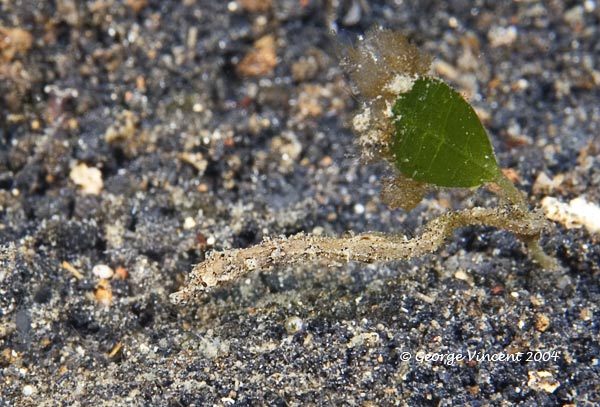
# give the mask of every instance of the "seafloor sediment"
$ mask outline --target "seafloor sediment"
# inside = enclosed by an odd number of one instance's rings
[[[535,208],[548,196],[565,203],[580,196],[596,206],[600,201],[600,6],[595,3],[537,2],[244,0],[234,1],[13,1],[0,3],[0,406],[106,405],[173,406],[306,406],[595,405],[600,403],[599,323],[600,303],[598,234],[573,224],[552,221],[541,245],[562,263],[564,270],[552,273],[537,269],[514,235],[484,226],[458,230],[439,252],[411,261],[372,265],[311,263],[250,274],[247,278],[204,295],[199,302],[182,308],[171,305],[167,297],[181,286],[189,270],[212,249],[249,247],[265,237],[305,232],[336,235],[351,231],[391,231],[413,236],[424,223],[449,209],[497,203],[489,191],[434,191],[411,213],[386,208],[379,196],[383,165],[362,163],[349,124],[357,106],[351,83],[338,64],[341,43],[377,24],[400,31],[435,58],[433,71],[454,86],[472,102],[488,129],[499,161]],[[447,360],[474,352],[491,356],[525,354],[521,360]]]

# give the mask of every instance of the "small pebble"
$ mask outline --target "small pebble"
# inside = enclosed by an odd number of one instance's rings
[[[322,236],[324,233],[324,228],[321,226],[317,226],[313,228],[312,233],[313,235],[318,236]]]
[[[239,7],[238,8],[238,3],[234,1],[232,1],[227,4],[228,11],[232,12],[236,12],[237,11]]]
[[[358,346],[372,346],[376,345],[379,341],[379,334],[376,332],[366,332],[355,335],[347,344],[347,347],[352,348]]]
[[[553,376],[551,372],[545,371],[528,371],[528,380],[527,384],[529,388],[538,391],[543,391],[547,393],[552,393],[561,385]]]
[[[535,327],[538,331],[542,332],[546,331],[549,328],[550,324],[550,319],[546,315],[539,313],[535,315]]]
[[[364,205],[360,204],[355,204],[353,210],[354,208],[354,213],[360,215],[364,213],[365,211],[365,209]]]
[[[591,312],[590,309],[586,307],[581,310],[579,314],[580,319],[587,322],[588,321],[592,320],[593,316],[592,310]]]
[[[191,217],[186,217],[184,221],[183,228],[186,229],[191,229],[195,227],[196,225],[196,224],[195,220]]]
[[[291,335],[292,335],[302,330],[303,326],[303,321],[300,317],[296,316],[292,316],[288,318],[287,318],[284,325],[285,325],[286,332]]]
[[[97,302],[107,307],[109,307],[112,301],[113,296],[112,295],[112,290],[109,281],[105,280],[100,280],[96,287],[94,291],[95,299],[96,297]]]
[[[98,168],[92,167],[88,167],[84,162],[72,168],[69,177],[76,185],[80,186],[84,194],[98,195],[103,187],[102,172]]]
[[[562,224],[568,229],[572,229],[584,227],[591,233],[600,233],[600,206],[593,202],[588,202],[584,196],[580,196],[570,201],[569,204],[564,203],[553,197],[547,196],[541,200],[542,209],[546,218]]]
[[[464,281],[470,281],[470,277],[469,276],[464,270],[460,269],[455,272],[454,277],[459,280]]]
[[[102,264],[98,264],[93,267],[92,271],[93,275],[97,276],[98,278],[105,279],[111,279],[114,274],[114,272],[112,268],[106,265]]]
[[[513,44],[516,40],[518,36],[518,29],[514,26],[507,27],[495,27],[490,30],[488,34],[488,38],[492,47],[508,46]]]
[[[237,66],[237,71],[244,76],[255,77],[266,75],[272,73],[278,62],[277,58],[275,37],[271,35],[267,35],[257,40],[254,44],[254,48],[249,51],[239,63]]]
[[[596,2],[593,0],[587,0],[585,1],[584,2],[584,9],[585,11],[590,13],[596,10]]]
[[[22,394],[25,396],[30,396],[34,393],[35,389],[32,385],[25,385],[22,390]]]

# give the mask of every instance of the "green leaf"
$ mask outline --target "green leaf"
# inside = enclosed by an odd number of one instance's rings
[[[406,176],[416,181],[447,187],[472,187],[497,180],[501,173],[486,132],[474,110],[457,92],[439,79],[428,77],[419,77],[408,92],[400,94],[392,109],[395,131],[391,142],[397,168]]]

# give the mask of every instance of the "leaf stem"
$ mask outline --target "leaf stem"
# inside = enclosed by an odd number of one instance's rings
[[[523,212],[528,212],[528,206],[524,197],[522,193],[506,175],[499,169],[498,174],[494,182],[500,189],[498,194],[502,199],[506,201],[511,205],[517,205]]]

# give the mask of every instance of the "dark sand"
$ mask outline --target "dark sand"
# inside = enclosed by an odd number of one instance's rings
[[[390,231],[414,235],[424,223],[449,209],[497,203],[490,192],[444,191],[430,194],[412,213],[389,209],[380,201],[378,178],[387,172],[381,165],[362,165],[349,123],[358,104],[336,56],[339,49],[328,29],[336,24],[344,41],[376,24],[402,31],[436,59],[436,72],[469,98],[483,118],[502,166],[509,169],[535,208],[548,195],[564,202],[583,195],[591,203],[600,203],[600,6],[594,3],[538,2],[378,1],[358,13],[350,1],[281,0],[224,2],[210,0],[160,1],[16,1],[0,2],[0,405],[7,406],[452,406],[533,406],[596,405],[600,403],[599,282],[600,247],[597,234],[554,223],[541,244],[563,264],[565,270],[551,273],[536,269],[519,241],[507,232],[485,227],[462,228],[439,252],[413,261],[374,265],[352,264],[333,266],[317,263],[252,273],[246,279],[206,294],[200,302],[180,309],[167,300],[208,250],[254,245],[266,236],[289,235],[302,231],[338,235],[348,231]],[[461,361],[454,364],[417,359],[417,355],[466,354],[470,351],[494,355],[525,353],[521,361]],[[557,180],[555,185],[535,184],[540,172]]]

